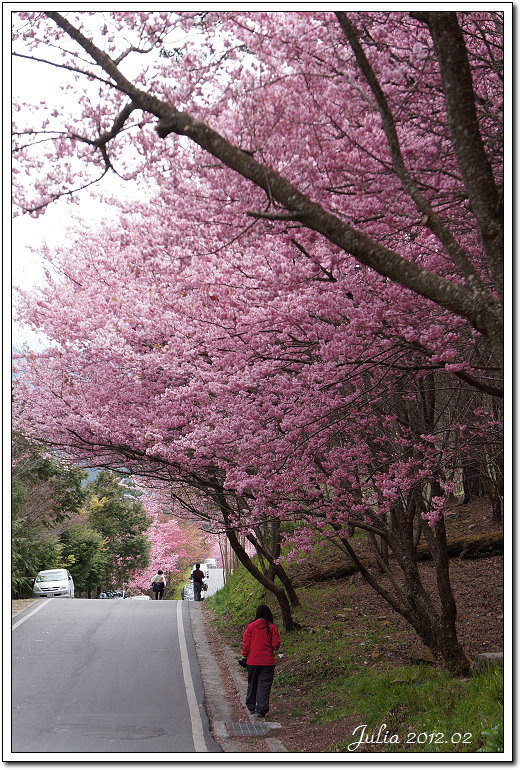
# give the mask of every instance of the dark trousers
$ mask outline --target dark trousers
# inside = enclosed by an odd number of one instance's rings
[[[269,698],[274,676],[274,672],[275,666],[260,666],[248,665],[248,682],[246,700],[246,705],[249,711],[256,711],[259,716],[263,716],[269,711]]]
[[[155,592],[155,599],[158,600],[162,599],[163,597],[164,588],[163,588],[156,591]]]
[[[202,583],[196,582],[195,579],[193,584],[194,590],[194,600],[197,601],[201,601],[201,599]]]

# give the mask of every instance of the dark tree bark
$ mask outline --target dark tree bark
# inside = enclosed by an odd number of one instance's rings
[[[469,662],[457,637],[456,625],[457,611],[450,580],[449,567],[449,560],[446,537],[445,523],[442,517],[434,528],[426,527],[424,534],[436,568],[436,575],[440,605],[440,611],[437,620],[437,647],[441,653],[450,671],[458,675],[466,675],[469,670]]]
[[[241,563],[252,576],[271,593],[275,596],[281,612],[284,629],[288,632],[294,630],[295,625],[292,614],[290,603],[283,587],[277,585],[261,572],[253,563],[240,543],[234,530],[227,528],[226,533],[231,546]]]
[[[269,568],[263,572],[273,582],[276,576],[283,585],[290,602],[293,607],[300,606],[300,601],[291,580],[281,564],[274,561],[280,557],[280,522],[275,522],[275,528],[272,527],[272,537],[275,537],[275,541],[272,540],[271,547],[271,552],[266,542],[254,537],[251,533],[247,535],[247,539],[254,545],[260,558],[263,557],[269,562]]]
[[[443,533],[434,549],[438,589],[440,595],[441,611],[437,611],[423,585],[417,566],[415,554],[395,537],[389,537],[390,547],[403,576],[403,585],[393,593],[382,584],[358,557],[351,547],[348,540],[342,539],[343,544],[358,568],[363,578],[382,598],[414,628],[422,641],[437,657],[441,657],[449,671],[458,676],[466,675],[470,669],[470,664],[457,638],[455,623],[456,619],[456,610],[448,576],[448,557],[443,547]]]
[[[468,504],[472,499],[486,495],[490,500],[492,512],[491,519],[496,525],[502,522],[502,484],[501,480],[493,481],[486,471],[482,471],[475,467],[466,466],[463,468],[462,479],[464,494],[463,503]]]
[[[230,510],[224,495],[218,494],[219,503],[223,518],[226,535],[231,546],[241,563],[252,576],[271,593],[275,596],[279,606],[285,631],[291,631],[296,627],[292,615],[290,602],[283,586],[278,585],[259,570],[252,561],[238,539],[236,531],[230,523]]]

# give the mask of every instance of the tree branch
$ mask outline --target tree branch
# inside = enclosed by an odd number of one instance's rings
[[[50,202],[58,200],[63,197],[72,195],[100,182],[109,170],[111,167],[110,162],[105,168],[100,176],[76,188],[53,194],[50,199],[40,204],[30,208],[24,208],[23,212],[28,214],[40,211],[48,206]]]
[[[503,239],[502,202],[484,146],[479,127],[475,104],[475,95],[465,43],[456,12],[452,11],[411,12],[412,17],[426,24],[430,31],[437,54],[443,86],[448,123],[452,143],[468,194],[471,209],[477,221],[481,236],[499,296],[503,301]]]
[[[270,212],[246,211],[246,215],[259,219],[263,219],[271,221],[300,221],[300,216],[298,212],[294,211],[277,213],[275,212]]]
[[[57,12],[45,13],[85,50],[114,81],[115,87],[128,95],[135,106],[156,116],[160,120],[155,130],[162,139],[171,133],[186,136],[227,166],[265,191],[269,198],[281,205],[289,212],[296,212],[303,225],[321,234],[365,265],[402,286],[467,319],[477,330],[489,336],[498,356],[502,354],[502,323],[492,298],[488,295],[478,297],[466,287],[447,280],[406,259],[360,232],[310,199],[279,174],[257,161],[204,123],[139,89],[123,76],[112,59],[97,47]]]
[[[425,223],[437,237],[444,247],[471,287],[479,292],[485,291],[485,287],[467,255],[421,193],[406,167],[403,158],[393,116],[385,95],[369,62],[361,46],[358,33],[353,25],[344,12],[336,12],[336,16],[353,51],[358,64],[375,98],[382,120],[382,127],[386,136],[394,169],[401,181],[404,188],[424,216]]]
[[[21,53],[13,52],[13,56],[33,61],[40,63],[44,63],[54,67],[61,68],[71,72],[77,73],[98,81],[106,85],[112,85],[110,82],[90,72],[71,66],[73,65],[62,64],[38,57],[26,55]]]

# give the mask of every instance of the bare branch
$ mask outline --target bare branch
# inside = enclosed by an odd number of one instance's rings
[[[154,48],[154,43],[151,46],[145,49],[142,49],[134,46],[130,46],[126,51],[122,52],[118,58],[114,60],[114,63],[119,66],[120,63],[131,53],[136,53],[145,54],[151,52]]]
[[[300,219],[298,212],[284,212],[278,213],[269,211],[265,212],[247,211],[246,213],[247,215],[255,218],[268,220],[271,221],[299,221]]]
[[[406,167],[403,158],[393,116],[385,95],[367,58],[360,44],[358,34],[355,28],[344,12],[336,12],[337,18],[355,55],[356,60],[374,95],[382,120],[382,126],[385,132],[394,168],[404,187],[423,215],[425,223],[438,238],[463,274],[468,284],[480,291],[484,289],[482,281],[471,263],[467,255],[421,193]]]
[[[28,214],[35,213],[44,209],[48,206],[50,202],[55,201],[63,197],[72,195],[100,182],[109,170],[110,166],[107,166],[99,177],[84,184],[79,186],[79,187],[51,195],[49,200],[36,206],[29,208],[24,208],[23,212]]]
[[[77,73],[98,81],[106,85],[112,86],[114,84],[109,81],[94,74],[94,73],[80,69],[68,64],[61,64],[45,59],[14,52],[13,51],[13,56],[41,63],[47,64],[51,66],[64,69],[68,71]]]

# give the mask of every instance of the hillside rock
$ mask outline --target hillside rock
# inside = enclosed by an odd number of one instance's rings
[[[483,653],[477,656],[473,661],[471,665],[471,670],[477,673],[482,673],[488,669],[486,668],[494,668],[499,665],[503,665],[503,652],[495,653],[489,652],[491,653]]]

